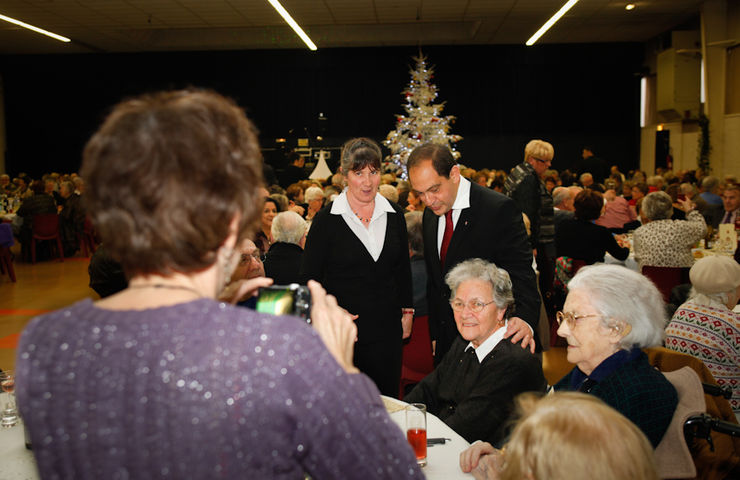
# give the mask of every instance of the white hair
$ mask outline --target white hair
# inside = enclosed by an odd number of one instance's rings
[[[514,303],[511,280],[507,271],[498,267],[494,264],[479,258],[464,261],[460,263],[447,273],[445,280],[451,291],[451,297],[456,296],[456,291],[463,282],[470,280],[479,280],[490,283],[493,293],[493,301],[499,310],[505,310]],[[510,310],[507,314],[512,314]]]
[[[274,217],[271,228],[271,232],[275,242],[281,242],[290,243],[298,245],[307,230],[307,222],[299,215],[295,212],[291,211],[286,211],[278,214]]]
[[[553,192],[553,205],[557,206],[570,199],[571,197],[571,192],[565,187],[556,187]]]
[[[598,264],[581,268],[568,284],[568,291],[581,290],[587,294],[591,304],[602,316],[602,325],[607,328],[612,328],[621,322],[630,325],[631,331],[620,340],[620,348],[628,350],[635,346],[641,348],[661,345],[665,335],[664,329],[667,320],[662,297],[656,286],[646,276],[619,265]]]
[[[397,204],[398,200],[398,193],[397,189],[393,185],[387,184],[383,184],[379,186],[379,192],[383,197]]]
[[[319,199],[319,198],[324,199],[324,192],[320,187],[312,186],[305,190],[304,195],[304,201],[308,202]]]

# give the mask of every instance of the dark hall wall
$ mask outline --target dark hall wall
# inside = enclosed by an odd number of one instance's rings
[[[235,98],[260,129],[262,147],[273,147],[275,137],[287,136],[290,128],[316,135],[319,111],[327,117],[326,143],[336,145],[353,136],[369,136],[381,141],[395,125],[395,115],[403,112],[401,92],[409,82],[409,70],[419,49],[413,47],[349,49],[291,50],[168,53],[11,56],[0,57],[0,75],[4,80],[7,140],[6,165],[11,175],[24,171],[35,177],[47,171],[77,171],[84,144],[113,104],[124,97],[155,90],[191,86],[211,88]],[[520,161],[527,140],[540,137],[554,144],[556,153],[553,168],[566,169],[579,155],[582,144],[592,145],[597,154],[627,170],[639,164],[639,76],[643,52],[642,44],[581,45],[425,47],[423,51],[436,70],[434,79],[439,91],[438,101],[447,101],[443,113],[458,117],[451,131],[465,137],[458,145],[464,164],[477,168],[510,168]]]

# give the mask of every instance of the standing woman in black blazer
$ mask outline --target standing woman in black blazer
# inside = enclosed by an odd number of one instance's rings
[[[319,280],[329,293],[335,296],[340,306],[357,316],[358,337],[354,352],[354,364],[374,381],[382,394],[394,397],[398,397],[401,368],[402,339],[410,335],[413,318],[411,279],[407,234],[403,211],[398,205],[387,200],[377,192],[380,181],[381,152],[377,143],[367,138],[354,138],[343,145],[340,167],[348,186],[338,197],[315,216],[307,236],[301,270],[302,278]]]

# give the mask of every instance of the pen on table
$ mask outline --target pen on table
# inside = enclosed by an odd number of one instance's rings
[[[427,446],[431,446],[439,444],[444,444],[448,441],[452,440],[448,438],[428,438],[427,441]]]

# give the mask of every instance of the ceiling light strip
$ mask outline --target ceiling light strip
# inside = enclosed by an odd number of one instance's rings
[[[311,51],[316,51],[317,47],[314,43],[280,3],[278,0],[268,0],[269,2],[289,25],[308,47]]]
[[[5,21],[36,32],[66,43],[72,41],[68,38],[62,36],[34,26],[7,16],[0,14],[0,19]]]
[[[580,0],[570,0],[547,21],[526,43],[527,46],[531,46],[550,28],[568,11]]]

